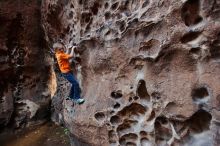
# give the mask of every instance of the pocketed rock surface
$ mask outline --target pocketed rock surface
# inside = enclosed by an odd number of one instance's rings
[[[68,127],[73,145],[86,146],[151,146],[155,145],[162,146],[172,145],[179,146],[216,146],[220,144],[219,134],[220,104],[220,0],[88,0],[46,0],[41,3],[41,13],[40,22],[45,34],[44,38],[50,44],[57,41],[62,40],[66,47],[70,47],[76,44],[80,46],[75,50],[77,63],[73,63],[74,72],[80,83],[83,98],[87,101],[82,105],[74,105],[71,101],[65,100],[70,89],[70,85],[62,76],[56,66],[52,64],[53,59],[48,60],[48,70],[41,71],[43,75],[37,74],[42,77],[49,73],[47,96],[52,97],[52,118],[55,122],[63,124]],[[8,101],[3,102],[11,107],[10,112],[14,106]],[[42,55],[43,50],[35,49],[40,52],[36,57]],[[7,90],[7,95],[11,97],[11,90]]]
[[[209,146],[214,145],[219,145],[219,124],[220,68],[220,1],[216,0],[153,0],[112,0],[108,1],[90,0],[64,1],[46,0],[43,4],[42,10],[43,14],[43,25],[49,41],[52,42],[62,39],[68,48],[75,44],[80,46],[76,51],[80,64],[76,65],[76,75],[82,87],[82,94],[86,101],[84,105],[73,107],[70,101],[60,100],[59,96],[66,97],[70,86],[58,75],[59,85],[60,90],[56,93],[53,101],[54,105],[62,104],[63,108],[54,108],[54,120],[66,123],[73,135],[73,139],[78,139],[78,145],[83,142],[89,145],[100,146],[108,145],[115,146],[120,146],[177,145],[192,145],[196,146],[203,145]]]

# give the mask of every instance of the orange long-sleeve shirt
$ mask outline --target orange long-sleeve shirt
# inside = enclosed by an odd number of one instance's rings
[[[69,60],[71,56],[72,55],[66,54],[63,52],[56,52],[55,56],[56,56],[58,63],[60,69],[62,73],[66,73],[70,71],[71,71],[71,67],[70,66]]]

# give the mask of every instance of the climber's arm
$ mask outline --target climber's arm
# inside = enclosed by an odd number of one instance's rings
[[[71,52],[70,51],[70,55],[74,56],[74,53],[76,46],[74,46],[70,48]]]
[[[74,57],[74,50],[76,47],[77,46],[72,46],[74,47],[68,48],[65,50],[65,54],[64,52],[61,57],[64,59],[73,59]]]
[[[68,52],[69,58],[67,59],[71,59],[74,58],[75,54],[74,55],[74,50],[76,47],[77,46],[72,46],[74,47],[68,48]]]

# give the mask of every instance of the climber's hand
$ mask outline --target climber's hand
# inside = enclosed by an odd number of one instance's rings
[[[75,55],[74,56],[74,51],[76,47],[77,46],[73,46],[69,48],[68,47],[67,51],[68,49],[69,59],[73,59]]]
[[[76,48],[76,46],[73,46],[70,48],[71,52],[70,50],[70,55],[74,56],[74,52]]]

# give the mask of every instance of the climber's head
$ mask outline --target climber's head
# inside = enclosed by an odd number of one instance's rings
[[[63,44],[59,43],[54,43],[53,46],[53,50],[54,48],[55,52],[64,52],[64,48]]]

